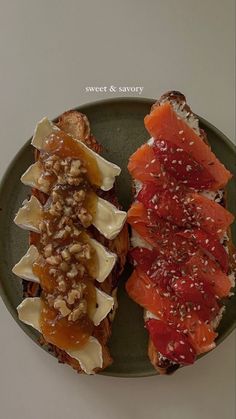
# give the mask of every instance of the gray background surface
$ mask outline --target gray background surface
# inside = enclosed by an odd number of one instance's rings
[[[142,97],[157,97],[167,90],[175,88],[184,92],[194,110],[222,130],[230,139],[234,139],[234,60],[235,56],[234,43],[235,16],[234,1],[208,0],[203,1],[187,0],[170,0],[154,1],[130,0],[74,1],[0,0],[0,142],[1,146],[0,161],[1,176],[18,149],[32,133],[35,122],[45,115],[53,117],[67,109],[83,103],[115,96],[111,94],[85,92],[85,86],[144,86]],[[1,332],[0,367],[0,416],[4,419],[74,418],[119,419],[141,418],[176,419],[233,419],[235,415],[234,405],[235,395],[235,333],[231,336],[213,352],[199,361],[192,367],[186,368],[171,377],[157,377],[138,379],[123,379],[79,376],[67,367],[58,365],[56,361],[35,345],[21,331],[0,301],[0,328]]]

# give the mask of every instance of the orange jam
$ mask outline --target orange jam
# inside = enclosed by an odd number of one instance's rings
[[[56,277],[52,276],[49,272],[49,271],[51,267],[46,262],[39,259],[34,262],[33,267],[32,269],[34,274],[40,279],[40,284],[43,291],[47,293],[51,293],[51,294],[55,291],[57,284]]]
[[[87,209],[94,219],[94,218],[96,214],[97,208],[97,204],[98,196],[91,190],[87,192],[86,195],[84,203],[84,207]]]
[[[47,342],[55,345],[59,348],[65,350],[69,350],[78,349],[82,347],[87,342],[88,338],[92,335],[93,329],[93,324],[91,320],[86,315],[77,321],[73,322],[68,321],[68,317],[59,318],[58,313],[55,309],[50,307],[46,302],[42,300],[42,307],[40,319],[40,328],[43,335]]]
[[[55,131],[49,135],[46,139],[44,143],[44,151],[48,152],[48,153],[57,155],[63,159],[69,157],[81,160],[83,164],[87,170],[87,177],[90,183],[98,187],[102,186],[102,179],[100,171],[98,167],[96,159],[82,146],[81,146],[79,141],[75,141],[71,136],[62,131]]]

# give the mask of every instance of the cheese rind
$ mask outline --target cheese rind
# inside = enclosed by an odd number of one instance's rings
[[[109,251],[100,243],[96,240],[92,238],[87,239],[91,245],[96,252],[98,265],[98,271],[97,275],[96,280],[101,283],[106,279],[111,272],[115,265],[117,260],[117,256],[116,254]]]

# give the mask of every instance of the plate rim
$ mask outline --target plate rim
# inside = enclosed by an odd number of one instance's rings
[[[53,354],[46,350],[33,336],[35,333],[30,326],[26,325],[19,320],[16,310],[8,296],[4,288],[4,281],[0,276],[0,295],[5,306],[12,317],[33,343],[45,350],[46,352],[54,357]],[[143,97],[118,97],[116,98],[111,98],[82,103],[79,105],[70,109],[71,110],[75,110],[82,111],[82,108],[99,106],[126,102],[124,103],[132,102],[152,105],[157,100],[155,99]],[[11,160],[3,174],[0,183],[0,195],[8,177],[12,170],[17,159],[31,143],[32,135],[18,150]],[[236,145],[219,129],[206,119],[196,114],[199,119],[200,123],[204,125],[215,133],[214,134],[222,139],[234,154],[236,154]],[[104,370],[103,370],[97,374],[109,377],[130,378],[140,378],[159,375],[155,369],[148,372],[139,372],[138,375],[134,372],[128,373],[118,372],[114,373]],[[236,327],[236,319],[234,319],[231,325],[224,334],[217,342],[217,346],[223,342],[233,331]],[[57,121],[60,114],[51,120],[54,122]],[[203,356],[207,354],[202,354],[199,359]],[[37,332],[39,337],[40,333]]]

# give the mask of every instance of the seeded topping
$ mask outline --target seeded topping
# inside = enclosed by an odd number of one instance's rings
[[[224,184],[224,180],[220,181],[220,174],[216,173],[216,165],[226,174],[227,170],[219,163],[213,154],[208,150],[208,158],[199,155],[201,147],[200,141],[204,136],[202,131],[198,129],[199,138],[184,125],[180,115],[174,116],[167,106],[157,103],[152,113],[145,118],[145,125],[153,138],[148,143],[148,147],[142,146],[130,158],[128,169],[135,180],[141,181],[136,196],[136,201],[128,211],[128,221],[134,230],[149,246],[132,248],[131,253],[135,268],[126,286],[129,296],[158,318],[146,325],[156,348],[164,358],[178,364],[186,365],[193,362],[194,355],[213,349],[216,336],[214,329],[215,319],[222,315],[222,298],[228,296],[231,288],[228,245],[224,235],[233,220],[232,216],[224,207],[222,190],[214,191]],[[194,116],[189,109],[186,118]],[[173,128],[171,118],[167,121],[171,113],[174,124]],[[186,103],[181,104],[185,110]],[[185,346],[186,351],[180,351]]]

